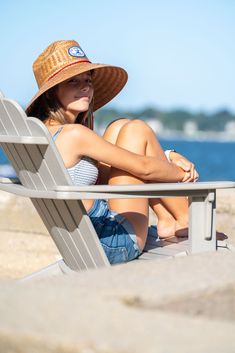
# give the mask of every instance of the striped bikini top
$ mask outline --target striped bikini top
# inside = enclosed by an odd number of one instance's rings
[[[95,161],[91,158],[85,156],[83,157],[82,157],[80,161],[72,167],[71,168],[67,168],[67,170],[72,180],[73,184],[78,185],[92,185],[96,184],[98,177],[98,169]],[[64,127],[60,127],[52,137],[53,140],[55,141],[59,134],[63,128]]]

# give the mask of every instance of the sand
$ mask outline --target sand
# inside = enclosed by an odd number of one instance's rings
[[[0,192],[0,318],[0,353],[124,353],[128,352],[139,353],[183,353],[192,352],[235,353],[234,333],[235,311],[235,275],[234,271],[235,261],[234,252],[226,251],[198,254],[190,256],[178,257],[168,261],[136,261],[132,263],[88,271],[83,271],[66,276],[19,282],[14,280],[39,269],[59,259],[58,251],[29,200]],[[235,190],[218,191],[217,214],[217,229],[227,234],[229,243],[235,246]]]

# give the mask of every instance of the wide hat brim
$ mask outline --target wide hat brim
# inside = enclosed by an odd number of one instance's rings
[[[113,99],[122,89],[126,83],[128,78],[127,72],[123,69],[119,67],[103,64],[97,64],[85,62],[65,68],[49,80],[44,83],[36,94],[31,100],[25,109],[28,110],[34,104],[36,104],[37,99],[44,93],[53,87],[62,82],[76,75],[92,70],[92,80],[94,91],[94,100],[93,111],[95,111],[103,106]]]

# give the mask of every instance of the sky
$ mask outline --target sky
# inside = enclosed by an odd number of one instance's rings
[[[114,0],[68,0],[0,0],[1,9],[0,18],[1,53],[0,58],[0,89],[6,96],[16,100],[24,106],[38,90],[32,70],[32,63],[37,57],[51,42],[62,39],[73,39],[79,42],[89,59],[93,62],[111,64],[125,68],[129,76],[128,83],[122,91],[107,107],[135,110],[150,106],[160,109],[184,109],[195,111],[213,112],[222,109],[227,109],[235,114],[235,0]]]

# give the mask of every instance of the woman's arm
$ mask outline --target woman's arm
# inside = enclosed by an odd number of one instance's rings
[[[186,174],[183,169],[172,163],[170,163],[166,160],[158,159],[155,157],[142,156],[107,142],[93,131],[82,125],[66,125],[66,127],[60,135],[60,141],[58,137],[58,147],[64,161],[73,154],[78,161],[84,155],[127,172],[143,180],[150,181],[171,182],[184,181]]]

